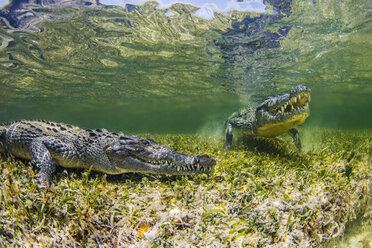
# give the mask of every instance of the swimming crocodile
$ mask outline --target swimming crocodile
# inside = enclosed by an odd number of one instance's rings
[[[231,148],[233,137],[233,129],[237,129],[249,135],[267,137],[273,138],[285,133],[289,133],[292,137],[297,148],[301,150],[301,143],[298,130],[294,127],[303,123],[310,114],[309,106],[311,90],[307,87],[302,85],[297,85],[288,93],[281,95],[277,95],[269,97],[256,108],[248,107],[232,114],[225,123],[225,129],[226,137],[225,148]]]
[[[158,144],[152,139],[133,136],[126,136],[121,133],[112,133],[104,129],[97,129],[93,130],[80,128],[75,126],[59,123],[41,120],[22,120],[0,125],[0,152],[7,152],[21,158],[31,160],[40,169],[35,178],[42,184],[49,184],[55,171],[56,165],[64,167],[92,169],[92,170],[109,174],[119,174],[129,172],[152,173],[158,174],[181,175],[186,175],[196,173],[210,173],[216,163],[215,160],[206,155],[188,155],[174,151],[168,147]]]

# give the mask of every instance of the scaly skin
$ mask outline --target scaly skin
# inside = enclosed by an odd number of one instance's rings
[[[226,148],[231,148],[233,137],[233,128],[241,131],[248,135],[255,136],[259,136],[273,138],[288,132],[292,137],[297,148],[301,150],[301,143],[298,130],[294,127],[303,123],[310,114],[309,106],[311,90],[307,87],[299,84],[298,86],[294,87],[291,92],[283,95],[272,96],[268,98],[256,108],[248,107],[232,114],[225,123],[226,140],[225,145]]]
[[[17,157],[30,160],[38,166],[40,170],[35,177],[43,184],[49,184],[52,178],[56,164],[63,167],[92,169],[92,170],[109,174],[119,174],[129,172],[134,172],[179,175],[186,175],[196,173],[207,173],[211,172],[216,162],[207,155],[188,155],[174,151],[168,147],[158,144],[151,139],[132,136],[126,136],[121,133],[111,133],[104,129],[89,130],[70,125],[46,121],[32,120],[22,120],[0,125],[0,152],[8,152]]]

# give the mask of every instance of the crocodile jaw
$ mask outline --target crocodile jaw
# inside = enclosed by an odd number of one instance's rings
[[[156,174],[181,175],[185,175],[207,173],[211,173],[216,162],[207,155],[201,155],[189,156],[183,154],[185,157],[185,161],[182,163],[176,163],[170,159],[152,160],[148,160],[146,161],[139,158],[131,157],[126,158],[124,163],[117,164],[117,168],[123,169],[127,172],[155,173]]]
[[[311,90],[305,86],[299,85],[292,90],[290,94],[287,94],[271,97],[262,103],[256,110],[256,135],[267,137],[276,137],[286,132],[295,126],[302,124],[310,114],[309,103],[311,99],[310,94]]]
[[[130,136],[108,147],[106,151],[108,158],[118,173],[133,172],[150,173],[176,175],[183,175],[203,173],[210,173],[216,163],[215,160],[206,155],[187,155],[173,150],[166,146],[160,145],[150,139],[141,138],[134,136]]]
[[[260,125],[262,126],[256,127],[256,134],[260,136],[267,137],[275,137],[280,135],[288,131],[292,128],[298,125],[301,125],[306,119],[309,116],[310,112],[309,108],[307,107],[308,108],[301,111],[296,111],[299,113],[294,113],[289,116],[280,119],[282,119],[282,120],[278,122],[270,122]]]

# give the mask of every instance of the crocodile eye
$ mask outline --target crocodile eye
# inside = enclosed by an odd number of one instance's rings
[[[139,140],[139,143],[145,146],[149,146],[150,144],[150,142],[144,139],[140,139],[142,140]]]

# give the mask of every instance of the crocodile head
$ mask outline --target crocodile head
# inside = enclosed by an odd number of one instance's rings
[[[309,106],[311,90],[307,87],[302,85],[298,85],[293,88],[291,92],[281,95],[272,96],[267,99],[260,105],[256,108],[256,131],[258,135],[268,137],[275,137],[286,132],[295,126],[303,123],[310,114]]]
[[[216,163],[215,160],[206,155],[187,155],[183,153],[177,152],[166,146],[161,145],[148,138],[142,138],[134,136],[122,136],[119,141],[108,148],[106,152],[110,161],[115,165],[117,169],[121,171],[120,173],[127,172],[133,172],[150,173],[176,175],[185,175],[199,173],[210,173]]]

